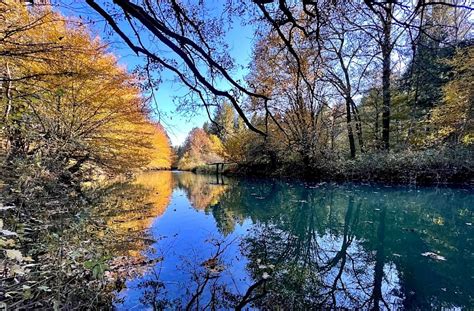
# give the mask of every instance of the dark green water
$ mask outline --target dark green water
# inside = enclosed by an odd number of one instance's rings
[[[141,176],[139,181],[154,191],[149,200],[159,201],[163,206],[149,225],[149,235],[155,242],[143,248],[142,255],[149,259],[163,259],[144,274],[127,280],[125,289],[118,293],[116,307],[123,310],[168,308],[197,309],[309,309],[335,308],[386,309],[418,309],[465,308],[474,307],[474,192],[468,189],[391,187],[350,184],[344,185],[220,178],[183,173],[157,172]]]

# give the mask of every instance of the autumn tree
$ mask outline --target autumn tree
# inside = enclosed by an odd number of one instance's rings
[[[453,143],[472,144],[474,140],[474,126],[473,122],[474,118],[474,92],[472,86],[474,83],[474,48],[471,44],[471,46],[458,49],[453,59],[446,62],[453,67],[451,75],[451,79],[443,88],[443,102],[438,105],[431,110],[431,115],[429,122],[433,130],[428,137],[428,141],[432,143],[449,142]]]
[[[48,8],[27,10],[22,3],[13,2],[1,6],[3,16],[12,17],[13,23],[0,29],[0,33],[4,38],[0,43],[0,62],[6,73],[3,77],[5,87],[1,102],[3,117],[2,141],[4,145],[6,165],[10,167],[8,175],[15,181],[22,172],[21,166],[34,162],[44,169],[42,176],[68,184],[84,174],[84,169],[99,169],[103,172],[112,173],[123,172],[146,165],[154,155],[150,152],[162,148],[164,154],[169,151],[168,140],[164,139],[159,148],[154,138],[157,134],[163,137],[163,133],[155,130],[147,115],[147,104],[140,92],[140,82],[138,78],[129,74],[117,62],[114,56],[107,52],[107,47],[97,39],[92,39],[86,28],[66,19]],[[164,168],[170,166],[161,161]]]
[[[222,162],[223,148],[222,143],[216,135],[206,133],[202,128],[194,128],[187,136],[183,149],[183,154],[178,163],[178,169],[190,170],[200,166],[215,162]]]
[[[150,137],[151,143],[151,147],[148,152],[150,160],[146,167],[152,169],[170,169],[172,164],[173,152],[171,146],[170,140],[163,126],[159,123],[154,122],[150,122],[148,126],[149,130],[145,133],[145,137]]]
[[[226,102],[221,102],[217,107],[213,116],[212,121],[209,126],[208,132],[217,136],[224,142],[234,135],[235,135],[237,126],[236,120],[236,116],[234,108],[230,104]]]
[[[269,33],[261,38],[256,44],[251,72],[247,78],[248,83],[253,86],[255,92],[264,94],[271,100],[250,100],[249,110],[259,114],[264,122],[264,126],[269,136],[282,135],[281,144],[285,144],[284,148],[293,150],[299,157],[305,165],[309,165],[311,161],[318,152],[318,146],[322,145],[319,127],[324,126],[320,123],[322,107],[326,104],[325,91],[321,84],[317,83],[320,77],[321,67],[317,54],[307,42],[296,36],[293,43],[294,49],[304,56],[304,61],[294,63],[292,54],[284,49],[284,43],[275,33]],[[259,55],[267,55],[267,59],[261,59]],[[282,132],[277,135],[274,130]]]
[[[338,162],[346,152],[353,158],[367,150],[376,152],[401,151],[406,148],[410,130],[408,104],[411,100],[417,107],[420,101],[412,98],[415,89],[424,94],[416,84],[430,87],[421,80],[425,77],[419,69],[421,64],[431,67],[423,58],[430,45],[423,47],[427,38],[439,41],[436,46],[443,48],[451,44],[445,38],[452,37],[457,42],[468,34],[466,22],[472,9],[466,1],[441,2],[425,1],[406,3],[387,1],[363,1],[345,2],[323,1],[233,1],[217,5],[204,1],[192,3],[169,0],[158,3],[121,1],[103,2],[88,0],[89,6],[106,21],[116,35],[138,55],[142,55],[146,61],[145,70],[151,76],[167,69],[190,90],[181,99],[180,108],[189,109],[201,106],[212,120],[212,109],[225,101],[229,103],[249,130],[263,137],[257,138],[245,131],[240,132],[241,141],[221,137],[240,161],[258,159],[272,167],[284,163],[301,163],[306,167],[313,167],[325,162]],[[256,37],[250,72],[245,80],[235,79],[236,65],[230,56],[225,40],[227,31],[237,20],[252,23]],[[412,75],[417,82],[404,89],[400,80]],[[443,92],[438,87],[436,96],[441,99]],[[207,132],[214,131],[210,122],[206,127]],[[433,34],[444,34],[434,39]],[[260,151],[261,157],[253,156]]]

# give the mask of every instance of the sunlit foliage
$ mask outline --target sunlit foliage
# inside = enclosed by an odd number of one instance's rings
[[[223,148],[222,141],[215,135],[206,133],[202,128],[195,128],[189,133],[184,146],[184,152],[178,163],[178,168],[184,170],[190,170],[203,165],[216,162],[222,162]]]
[[[63,175],[64,171],[75,174],[85,167],[98,168],[107,173],[125,172],[138,167],[165,168],[170,167],[170,150],[168,138],[163,128],[158,124],[153,124],[147,117],[147,104],[140,92],[140,80],[118,65],[117,60],[100,40],[92,38],[85,27],[77,21],[69,20],[47,9],[27,9],[17,1],[2,5],[2,15],[11,23],[3,24],[0,33],[5,38],[0,43],[0,57],[6,85],[1,102],[1,108],[4,112],[2,138],[5,148],[7,161],[21,159],[32,160],[32,156],[48,171],[56,170]]]
[[[444,99],[444,103],[435,107],[432,111],[430,122],[434,126],[434,131],[429,135],[428,140],[433,141],[441,141],[450,140],[456,143],[471,144],[474,142],[474,126],[473,122],[474,104],[474,47],[473,46],[463,49],[459,49],[454,58],[447,62],[453,67],[452,80],[443,87]]]

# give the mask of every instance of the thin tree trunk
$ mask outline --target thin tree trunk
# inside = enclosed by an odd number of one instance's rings
[[[351,106],[350,102],[351,100],[350,98],[346,98],[346,119],[347,125],[348,135],[350,150],[350,154],[351,158],[355,158],[356,153],[354,137],[352,127],[351,120],[352,122],[351,113]]]
[[[335,135],[335,117],[333,114],[331,122],[331,152],[334,152]]]
[[[10,113],[12,106],[11,86],[12,83],[11,78],[11,72],[8,63],[6,63],[6,81],[7,79],[6,85],[5,96],[6,94],[7,103],[3,119],[4,123],[6,123]]]
[[[383,40],[382,47],[383,69],[382,76],[383,101],[382,124],[382,137],[383,149],[387,151],[390,149],[390,120],[391,98],[390,86],[391,72],[391,53],[392,49],[391,42],[391,32],[392,22],[390,13],[392,8],[390,3],[386,13],[386,19],[383,23]]]
[[[357,122],[355,123],[356,129],[356,134],[357,134],[360,151],[362,153],[364,153],[364,143],[363,139],[362,126],[359,112],[355,103],[352,99],[351,102],[351,104],[353,113],[354,115],[354,120]]]

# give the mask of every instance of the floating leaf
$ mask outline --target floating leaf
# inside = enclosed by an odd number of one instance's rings
[[[433,252],[427,252],[420,254],[425,257],[428,257],[435,260],[442,261],[446,261],[446,258],[443,256],[437,254]]]

